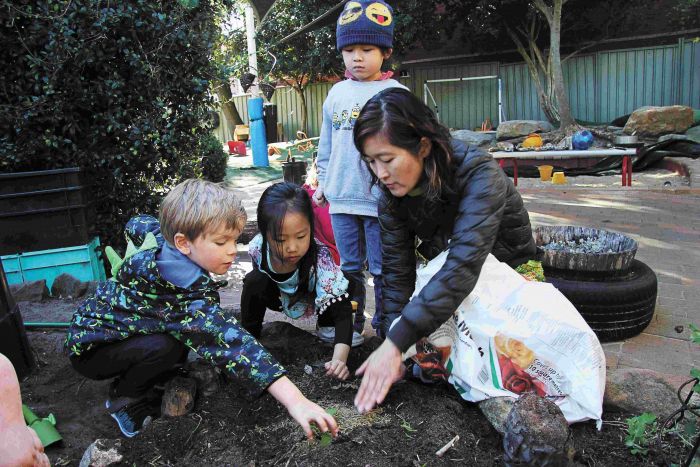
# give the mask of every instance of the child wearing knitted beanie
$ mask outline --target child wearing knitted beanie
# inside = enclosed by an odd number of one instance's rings
[[[393,53],[394,14],[392,7],[382,1],[348,1],[336,22],[337,49],[341,52],[346,70],[345,79],[332,87],[323,105],[323,118],[317,160],[319,186],[314,194],[314,201],[320,206],[330,203],[331,222],[341,261],[341,268],[350,282],[351,297],[358,305],[354,325],[355,332],[362,333],[365,319],[364,312],[366,291],[364,271],[366,263],[374,280],[375,308],[372,326],[379,333],[382,311],[381,284],[381,248],[378,218],[378,191],[370,186],[370,175],[353,142],[353,126],[365,103],[378,92],[391,87],[405,87],[392,78],[392,71],[382,72],[382,65]],[[333,330],[319,329],[319,337]]]

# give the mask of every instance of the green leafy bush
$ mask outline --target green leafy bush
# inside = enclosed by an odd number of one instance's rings
[[[124,222],[136,212],[155,213],[163,193],[183,179],[197,174],[201,157],[198,152],[201,138],[209,134],[207,112],[212,106],[207,88],[217,69],[210,58],[219,30],[215,20],[230,0],[171,1],[129,0],[118,2],[96,2],[89,0],[47,0],[40,2],[21,0],[0,0],[0,68],[0,172],[28,171],[78,166],[85,170],[92,181],[92,196],[96,211],[95,233],[100,234],[103,244],[119,243]]]
[[[221,142],[211,134],[201,139],[200,148],[202,175],[205,179],[218,183],[223,181],[226,173],[228,158],[228,154],[223,150]]]

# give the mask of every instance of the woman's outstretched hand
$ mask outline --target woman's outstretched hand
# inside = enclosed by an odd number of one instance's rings
[[[389,390],[394,383],[402,378],[405,369],[402,363],[401,353],[398,347],[387,338],[368,358],[360,367],[356,372],[357,376],[363,375],[363,377],[360,388],[354,400],[354,404],[361,414],[373,409],[377,405],[383,402]]]

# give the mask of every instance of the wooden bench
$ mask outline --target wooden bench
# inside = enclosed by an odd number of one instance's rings
[[[513,171],[513,179],[516,186],[518,181],[518,160],[539,161],[551,161],[572,159],[579,158],[603,158],[613,156],[622,157],[622,186],[632,186],[632,164],[631,157],[637,153],[637,149],[593,149],[591,150],[564,150],[542,151],[518,151],[510,152],[500,151],[491,153],[494,159],[498,160],[500,166],[504,167],[507,160],[512,161]]]

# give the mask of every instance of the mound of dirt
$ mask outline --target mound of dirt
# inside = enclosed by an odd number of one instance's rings
[[[135,438],[122,440],[124,465],[167,465],[188,466],[231,465],[300,465],[317,466],[340,465],[374,466],[471,464],[476,465],[501,465],[503,461],[502,438],[491,426],[475,405],[463,401],[449,384],[424,385],[411,381],[396,383],[382,407],[366,415],[357,414],[352,402],[360,383],[359,377],[342,382],[325,377],[322,365],[332,354],[332,347],[321,343],[311,334],[284,322],[265,324],[261,341],[289,370],[289,376],[309,398],[335,414],[342,432],[334,441],[320,436],[313,442],[307,441],[302,431],[275,400],[267,395],[255,400],[246,399],[243,389],[234,382],[226,382],[220,391],[209,397],[198,396],[193,413],[177,418],[160,418],[150,424]],[[21,384],[24,401],[42,417],[54,412],[64,441],[47,449],[52,465],[78,465],[85,449],[97,438],[120,438],[118,429],[103,407],[108,383],[85,380],[73,371],[62,349],[63,332],[33,332],[28,335],[42,366]],[[687,449],[674,445],[643,458],[632,456],[624,445],[624,423],[607,415],[603,431],[597,431],[593,423],[580,423],[571,427],[568,454],[571,465],[653,465],[679,461]],[[375,337],[350,353],[349,366],[353,372],[381,342]],[[457,434],[461,439],[440,459],[434,453]],[[677,458],[663,457],[670,452]]]

